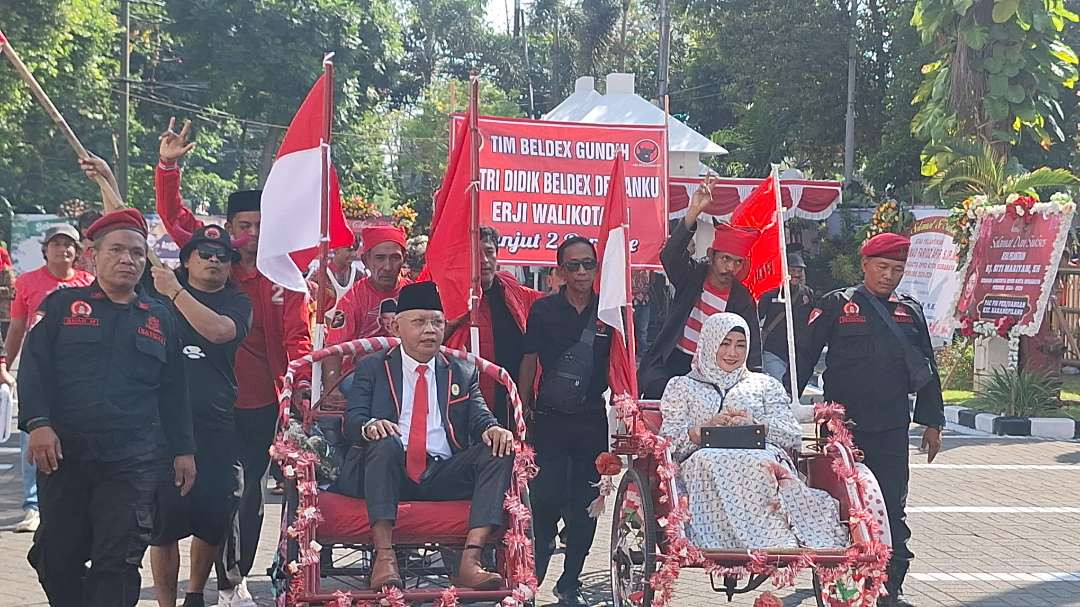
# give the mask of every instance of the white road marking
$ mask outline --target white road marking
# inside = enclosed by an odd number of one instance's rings
[[[14,464],[0,464],[0,471],[5,471],[10,470],[14,468]]]
[[[20,454],[21,450],[19,447],[0,447],[0,455]]]
[[[1043,465],[1033,464],[940,464],[912,463],[908,465],[912,469],[960,470],[1027,470],[1031,471],[1046,470],[1080,471],[1080,465],[1074,464],[1047,464]]]
[[[1080,507],[1045,507],[1023,506],[915,506],[907,506],[906,513],[954,513],[977,514],[1012,514],[1016,513],[1033,514],[1073,514],[1080,513]]]
[[[1002,573],[921,573],[912,572],[908,574],[908,578],[923,582],[1057,582],[1080,582],[1080,572],[1058,572],[1018,573],[1014,572]]]

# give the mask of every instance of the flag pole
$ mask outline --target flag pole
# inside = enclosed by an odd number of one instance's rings
[[[797,387],[798,383],[792,307],[792,298],[790,286],[790,277],[786,249],[786,236],[782,198],[782,193],[779,176],[779,165],[773,163],[770,179],[774,180],[774,193],[776,205],[776,220],[778,224],[779,244],[782,273],[782,290],[785,313],[788,351],[789,377],[789,386],[793,408],[799,403]]]
[[[320,231],[316,302],[316,312],[314,342],[314,350],[320,350],[324,347],[325,337],[325,329],[326,302],[323,296],[327,285],[329,230],[330,176],[330,146],[333,117],[333,53],[328,53],[323,60],[324,75],[323,116],[323,131],[320,143],[321,156],[320,207]],[[322,363],[317,361],[313,364],[312,379],[312,403],[318,402],[322,395]]]
[[[471,274],[469,303],[471,352],[479,357],[479,335],[478,320],[479,306],[482,290],[480,275],[479,220],[479,159],[480,137],[478,125],[479,74],[473,69],[470,73],[469,94],[470,166],[469,200],[470,208],[470,266]]]

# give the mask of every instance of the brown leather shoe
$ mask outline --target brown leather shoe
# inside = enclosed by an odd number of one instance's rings
[[[478,590],[493,590],[505,586],[504,578],[499,574],[484,569],[478,555],[484,550],[482,546],[469,545],[464,548],[457,575],[451,578],[451,584],[457,587]]]
[[[392,548],[387,549],[376,549],[374,561],[372,567],[369,585],[371,589],[378,590],[390,586],[398,588],[402,588],[402,581],[398,569],[396,554]]]

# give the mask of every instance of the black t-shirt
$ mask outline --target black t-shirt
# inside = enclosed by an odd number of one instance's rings
[[[525,338],[506,305],[504,291],[500,282],[497,279],[485,293],[485,298],[489,305],[495,349],[495,362],[510,373],[516,380],[524,353],[523,346]],[[507,410],[506,401],[507,396],[505,388],[496,382],[495,401],[489,408],[499,417],[501,423],[508,423],[508,419],[504,420],[501,414]]]
[[[762,331],[772,326],[771,330],[763,341],[763,349],[787,361],[788,357],[788,348],[786,322],[786,311],[783,303],[779,302],[781,289],[773,289],[763,294],[758,304],[759,315],[762,319]],[[796,347],[805,339],[810,316],[815,300],[814,292],[808,287],[804,285],[792,292],[792,312]]]
[[[196,332],[181,312],[170,302],[170,306],[177,317],[180,330],[181,355],[184,361],[188,382],[196,440],[201,436],[216,436],[234,431],[233,411],[237,392],[237,385],[234,369],[235,356],[240,344],[248,334],[252,320],[252,306],[249,298],[244,292],[231,286],[212,293],[204,292],[185,284],[189,293],[210,309],[233,320],[236,326],[236,337],[228,343],[214,344]]]
[[[598,306],[598,297],[594,294],[590,304],[580,312],[565,298],[565,285],[559,292],[537,300],[531,309],[523,342],[524,354],[537,353],[543,369],[551,369],[562,354],[580,340],[587,320],[592,317],[597,326],[594,344],[593,374],[588,389],[588,404],[603,403],[603,393],[607,390],[611,339],[608,326],[595,320]],[[543,408],[544,403],[537,403],[538,408]]]

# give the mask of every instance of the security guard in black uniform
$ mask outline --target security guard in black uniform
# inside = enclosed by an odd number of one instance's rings
[[[888,570],[887,595],[878,601],[879,606],[910,606],[900,597],[902,584],[913,555],[906,545],[911,534],[906,522],[905,510],[909,477],[908,457],[909,393],[917,394],[913,421],[926,427],[922,444],[931,463],[941,447],[941,430],[945,423],[941,388],[926,321],[921,306],[915,299],[893,293],[903,275],[909,246],[908,238],[888,233],[872,237],[862,248],[864,284],[828,293],[809,316],[809,338],[800,344],[799,387],[804,387],[824,346],[828,344],[823,398],[843,404],[852,423],[856,446],[864,453],[864,462],[876,476],[884,497],[891,529],[893,554]]]
[[[97,281],[87,287],[58,290],[44,300],[23,351],[19,380],[19,427],[29,434],[29,456],[37,463],[41,523],[28,557],[53,607],[86,606],[107,607],[135,606],[141,587],[139,568],[153,528],[155,487],[167,473],[185,494],[195,480],[191,413],[174,316],[160,302],[134,290],[147,263],[146,220],[135,210],[127,209],[106,214],[86,231],[94,243]]]

